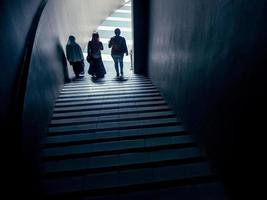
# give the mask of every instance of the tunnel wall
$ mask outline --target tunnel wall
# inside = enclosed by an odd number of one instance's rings
[[[15,86],[15,82],[17,77],[17,73],[20,66],[21,61],[23,54],[24,48],[26,44],[26,38],[32,22],[32,20],[39,5],[42,0],[29,0],[27,4],[22,0],[2,0],[0,7],[0,30],[1,34],[0,41],[1,64],[0,83],[0,95],[1,99],[0,108],[1,123],[5,124],[5,120],[8,113],[12,94]]]
[[[17,134],[12,132],[12,127],[8,126],[16,126],[13,124],[8,124],[8,119],[12,105],[16,83],[26,43],[26,39],[34,16],[40,4],[41,0],[30,0],[25,4],[25,0],[2,0],[0,4],[0,31],[1,35],[0,40],[1,69],[0,78],[0,120],[2,148],[2,168],[4,172],[2,178],[4,185],[3,192],[7,194],[10,199],[14,194],[14,187],[21,195],[23,190],[21,183],[26,184],[27,181],[21,180],[21,171],[20,169],[23,164],[19,158],[18,153],[19,148],[16,144]]]
[[[152,0],[150,5],[149,56],[148,60],[149,66],[149,75],[154,83],[160,90],[171,106],[176,112],[178,117],[183,120],[189,131],[195,135],[201,147],[206,151],[214,166],[225,182],[231,194],[244,192],[238,190],[239,186],[243,189],[253,185],[247,181],[242,182],[242,169],[248,169],[248,163],[253,163],[253,156],[249,156],[253,150],[254,138],[260,137],[263,121],[259,114],[263,114],[264,101],[266,93],[266,62],[267,48],[266,1],[260,0],[253,2],[246,0],[238,1],[226,0],[205,0],[201,1],[189,0]],[[252,170],[246,170],[246,177],[254,176]],[[248,141],[244,139],[252,136]]]

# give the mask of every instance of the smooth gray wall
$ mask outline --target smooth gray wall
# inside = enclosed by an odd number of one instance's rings
[[[202,148],[206,150],[214,165],[225,181],[226,185],[231,192],[241,194],[245,188],[254,185],[247,181],[242,182],[244,174],[241,169],[248,169],[248,163],[254,162],[251,153],[254,139],[260,136],[263,119],[259,116],[265,106],[264,97],[266,93],[266,61],[267,49],[266,0],[258,0],[254,2],[247,0],[163,0],[153,0],[150,4],[149,58],[149,76],[175,110],[179,118],[183,120],[189,131],[196,135]],[[254,172],[247,170],[245,176],[250,178]],[[246,144],[243,139],[252,136]],[[239,187],[244,188],[238,192]]]

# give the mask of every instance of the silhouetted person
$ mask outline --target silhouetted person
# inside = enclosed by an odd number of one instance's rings
[[[106,73],[106,72],[102,59],[101,54],[101,50],[103,50],[103,45],[101,41],[99,39],[99,35],[98,33],[94,33],[92,34],[92,38],[88,43],[88,47],[87,51],[88,55],[87,56],[87,60],[90,64],[89,68],[88,73],[94,77],[101,78],[103,78]]]
[[[121,32],[119,28],[118,28],[114,30],[115,36],[110,39],[109,44],[108,43],[109,48],[113,48],[111,50],[111,55],[113,59],[115,64],[115,69],[117,74],[117,78],[119,75],[119,69],[118,65],[120,64],[120,72],[122,76],[123,74],[123,60],[124,54],[125,52],[127,57],[128,55],[128,51],[125,38],[120,36]]]
[[[81,73],[84,73],[84,58],[83,53],[80,46],[75,41],[75,37],[71,35],[72,36],[69,36],[68,42],[66,46],[66,49],[67,59],[72,66],[73,66],[73,70],[75,74],[76,78],[78,78]]]

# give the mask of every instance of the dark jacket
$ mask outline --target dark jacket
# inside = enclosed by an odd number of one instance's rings
[[[111,55],[118,55],[126,53],[128,53],[128,51],[125,38],[120,36],[115,36],[111,38],[108,45],[110,49],[111,48],[112,48],[111,51]]]

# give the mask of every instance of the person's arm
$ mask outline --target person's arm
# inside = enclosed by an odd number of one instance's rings
[[[86,59],[89,64],[91,61],[91,43],[89,40],[87,48],[87,55]]]
[[[100,50],[103,50],[104,48],[102,42],[100,42]]]
[[[83,53],[81,47],[79,45],[79,52],[81,56],[83,62],[84,58]]]
[[[66,55],[68,62],[69,60],[69,49],[67,45],[66,47]]]
[[[87,55],[91,54],[90,53],[90,41],[88,42],[87,51]]]
[[[111,48],[112,46],[112,42],[113,44],[112,38],[111,38],[108,44],[108,47]]]
[[[128,48],[127,47],[125,38],[123,38],[124,46],[124,50],[126,54],[127,57],[128,55]]]

